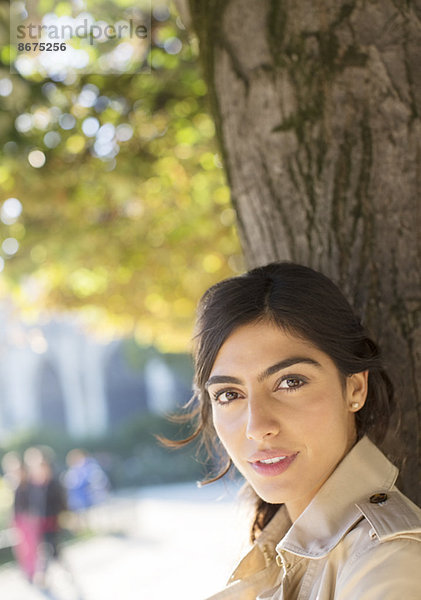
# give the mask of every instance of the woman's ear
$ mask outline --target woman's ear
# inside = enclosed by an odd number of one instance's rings
[[[355,373],[347,377],[346,385],[347,401],[348,407],[351,412],[356,412],[364,406],[367,397],[368,387],[368,377],[369,371],[367,370],[361,372]]]

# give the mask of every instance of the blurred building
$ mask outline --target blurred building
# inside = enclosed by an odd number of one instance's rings
[[[23,324],[8,307],[3,307],[0,312],[0,435],[39,426],[56,427],[76,436],[92,435],[104,433],[111,424],[116,425],[143,411],[163,413],[186,401],[190,395],[190,384],[160,354],[149,349],[138,366],[131,364],[127,354],[125,340],[115,340],[110,343],[103,343],[87,334],[74,318],[61,316],[47,322],[31,326]]]

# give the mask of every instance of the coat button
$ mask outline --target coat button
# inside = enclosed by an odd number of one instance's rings
[[[369,499],[370,503],[377,504],[383,503],[387,501],[388,497],[386,493],[375,493],[377,494],[373,494]]]

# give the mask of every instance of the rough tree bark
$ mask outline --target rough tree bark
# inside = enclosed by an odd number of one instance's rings
[[[412,498],[420,502],[420,433],[421,419],[420,384],[415,375],[421,370],[420,277],[420,228],[421,138],[421,1],[384,0],[189,0],[189,17],[198,35],[213,111],[238,220],[238,226],[248,267],[279,259],[291,259],[322,270],[339,284],[382,346],[396,385],[402,414],[398,435],[389,434],[385,447],[392,454],[405,456],[401,485]]]

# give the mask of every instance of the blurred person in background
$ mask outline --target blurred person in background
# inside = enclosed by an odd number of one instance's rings
[[[20,456],[14,452],[9,452],[3,457],[2,466],[5,478],[13,491],[14,496],[13,505],[13,514],[12,525],[16,533],[16,538],[13,547],[13,551],[18,564],[28,580],[32,581],[36,572],[37,556],[37,549],[40,541],[39,536],[39,529],[37,519],[31,513],[29,506],[29,491],[30,485],[27,472]]]
[[[53,453],[51,449],[44,447],[31,447],[24,452],[24,463],[27,474],[26,509],[31,522],[36,545],[36,552],[34,568],[31,579],[34,583],[43,587],[45,586],[45,575],[51,560],[58,558],[59,554],[58,542],[61,530],[59,519],[60,514],[68,509],[65,494],[63,487],[54,473],[53,466]]]
[[[67,494],[67,501],[69,509],[78,515],[79,519],[78,526],[86,525],[84,517],[88,509],[102,502],[107,498],[110,488],[110,484],[107,476],[95,458],[91,456],[83,449],[76,448],[67,453],[66,462],[69,467],[63,477],[63,481]]]

